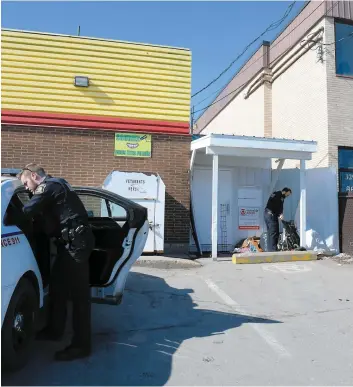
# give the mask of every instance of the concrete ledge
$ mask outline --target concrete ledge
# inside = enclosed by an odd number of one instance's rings
[[[138,267],[146,267],[160,269],[189,269],[198,268],[203,265],[199,262],[184,258],[178,258],[162,256],[141,256],[135,263],[133,266]]]
[[[249,264],[262,263],[283,262],[302,261],[306,261],[317,260],[317,253],[313,251],[283,251],[279,252],[271,252],[249,253],[233,254],[232,259],[233,264]]]

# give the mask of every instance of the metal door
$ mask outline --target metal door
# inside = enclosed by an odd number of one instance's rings
[[[341,252],[348,254],[353,255],[353,192],[345,193],[339,193],[339,226],[340,244],[340,248]]]
[[[195,219],[195,224],[202,250],[207,251],[211,251],[211,229],[212,207],[212,171],[209,169],[197,169],[194,170],[193,188]],[[232,233],[231,202],[232,204],[232,172],[229,170],[219,170],[218,208],[218,249],[225,252],[231,248],[233,238]]]

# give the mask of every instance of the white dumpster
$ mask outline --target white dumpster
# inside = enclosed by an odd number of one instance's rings
[[[165,185],[159,174],[149,173],[129,172],[113,171],[108,175],[103,184],[103,188],[133,201],[147,208],[150,227],[148,238],[144,249],[144,253],[164,253],[164,234],[165,212]]]

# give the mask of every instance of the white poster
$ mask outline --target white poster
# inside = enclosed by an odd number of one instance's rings
[[[260,208],[258,207],[249,207],[239,206],[239,224],[238,228],[241,230],[259,230],[260,228]]]
[[[262,206],[262,189],[258,187],[242,187],[238,189],[238,212],[239,218],[238,229],[243,230],[260,230],[260,213]]]

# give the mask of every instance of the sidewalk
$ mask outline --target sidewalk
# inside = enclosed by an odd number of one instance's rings
[[[198,268],[202,266],[202,264],[196,260],[192,260],[189,256],[185,254],[186,255],[170,256],[163,256],[143,255],[135,262],[134,267],[146,267],[160,269],[169,269],[173,268],[178,269],[189,269]]]

